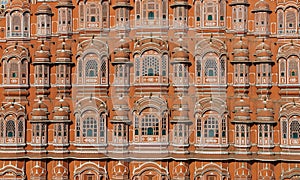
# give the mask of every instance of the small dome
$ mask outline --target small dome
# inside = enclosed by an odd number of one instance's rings
[[[257,52],[259,50],[270,50],[270,46],[264,42],[262,42],[257,46],[256,47]]]
[[[189,55],[187,51],[182,48],[178,48],[177,51],[176,49],[174,54],[173,55],[174,60],[175,58],[178,59],[176,58],[184,59],[188,59],[189,57]]]
[[[33,110],[37,109],[41,109],[46,110],[48,109],[48,106],[40,100],[38,102],[33,105]]]
[[[63,40],[63,42],[58,45],[57,48],[56,56],[59,58],[70,58],[72,54],[71,51],[71,46],[65,42],[65,40]]]
[[[57,108],[65,108],[69,109],[69,107],[70,107],[68,102],[64,101],[64,99],[60,99],[59,101],[55,103],[54,107]]]
[[[258,61],[272,61],[271,59],[272,53],[270,49],[270,46],[265,43],[266,42],[261,42],[256,48],[256,50],[255,55],[257,59],[255,60]]]
[[[51,9],[50,6],[49,7],[46,3],[42,3],[37,9],[37,11],[36,15],[41,14],[47,14],[52,15],[53,14]]]
[[[248,50],[243,50],[245,49],[241,50],[236,50],[234,53],[234,57],[248,57],[249,55],[249,54]]]
[[[234,58],[232,62],[238,62],[245,61],[249,61],[249,53],[248,46],[247,42],[242,40],[241,38],[238,42],[233,45],[233,54]]]
[[[127,4],[131,2],[128,0],[117,0],[117,3],[120,3]]]
[[[266,12],[271,12],[269,5],[265,0],[259,0],[255,5],[253,12],[265,11]]]
[[[71,53],[66,51],[60,51],[56,53],[57,58],[70,58],[71,57]]]
[[[42,116],[47,117],[47,115],[48,115],[46,111],[42,110],[33,110],[31,114],[33,116]]]
[[[43,43],[37,48],[37,49],[35,53],[35,58],[48,58],[48,60],[51,56],[50,52],[50,48]]]
[[[71,50],[71,47],[64,39],[62,43],[61,43],[57,46],[57,50]]]
[[[19,8],[25,11],[27,8],[29,11],[30,5],[27,1],[21,0],[13,0],[5,6],[7,6],[7,9],[14,9]]]
[[[274,115],[273,110],[268,108],[264,108],[262,109],[258,109],[257,112],[257,117],[273,117]]]
[[[120,58],[125,59],[129,59],[130,58],[129,53],[128,53],[123,50],[119,50],[119,52],[118,50],[114,56],[116,61],[116,59],[122,59]]]
[[[60,0],[57,6],[56,5],[57,8],[62,7],[74,7],[72,3],[72,0]]]
[[[233,49],[248,49],[248,45],[246,41],[243,41],[241,38],[238,42],[233,45]]]
[[[47,119],[48,111],[48,109],[47,105],[40,100],[38,102],[33,105],[33,109],[31,113],[31,114],[33,117],[33,119],[37,119],[33,116],[44,116],[44,119]],[[42,118],[37,118],[40,119]]]
[[[248,0],[233,0],[232,3],[228,4],[231,6],[240,5],[249,5]]]
[[[60,109],[54,112],[53,115],[55,117],[68,117],[69,116],[69,112],[61,108]]]

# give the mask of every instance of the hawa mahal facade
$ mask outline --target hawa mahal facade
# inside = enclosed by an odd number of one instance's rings
[[[296,0],[102,0],[34,0],[30,1],[14,0],[0,0],[0,11],[0,92],[0,179],[56,180],[60,179],[89,180],[218,180],[277,179],[300,179],[300,1]]]

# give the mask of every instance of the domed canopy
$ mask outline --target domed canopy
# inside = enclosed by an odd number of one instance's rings
[[[33,109],[31,113],[32,116],[32,120],[36,121],[39,120],[48,120],[48,114],[49,114],[47,105],[45,104],[40,100],[38,102],[33,105]]]
[[[270,13],[273,11],[271,11],[268,3],[264,0],[259,0],[255,5],[254,10],[252,11],[253,13],[258,12],[266,12]]]
[[[129,43],[124,43],[122,40],[119,42],[123,44],[118,48],[115,49],[114,60],[113,64],[114,63],[121,63],[130,62],[130,52],[129,47],[130,49]]]
[[[56,8],[63,7],[67,7],[74,8],[73,3],[72,5],[72,0],[60,0],[57,6],[56,7]]]
[[[69,107],[70,107],[68,102],[64,101],[64,99],[60,99],[59,101],[55,103],[54,107],[57,108],[64,108],[69,109]]]
[[[178,48],[180,49],[176,50],[174,54],[173,53],[173,58],[177,58],[188,59],[189,58],[189,54],[182,48]]]
[[[51,58],[50,48],[43,43],[36,49],[35,56],[35,62],[39,60],[36,59],[42,59],[47,60],[48,63],[50,56]]]
[[[268,46],[264,41],[262,42],[256,47],[256,51],[255,53],[256,59],[254,63],[263,62],[272,62],[273,64],[272,58],[271,60],[272,54],[269,44]]]
[[[250,4],[249,5],[248,0],[233,0],[232,3],[229,4],[230,6],[241,5],[249,6]]]
[[[246,41],[243,41],[242,37],[238,42],[233,45],[233,55],[234,57],[232,63],[247,62],[249,62],[250,64],[249,58],[249,54],[248,45]]]
[[[61,108],[59,109],[53,113],[54,119],[56,117],[68,117],[69,116],[69,112]],[[65,118],[67,119],[69,118]]]
[[[6,6],[6,11],[10,11],[16,9],[18,9],[24,12],[25,11],[29,11],[30,7],[30,5],[27,1],[21,0],[11,0],[13,1],[9,1],[9,2]]]
[[[53,116],[54,120],[69,120],[69,115],[70,111],[69,107],[70,107],[68,102],[67,102],[62,98],[57,102],[55,103]]]
[[[48,110],[48,106],[40,100],[38,102],[33,105],[33,110],[46,110],[47,111]]]
[[[117,51],[115,55],[114,54],[115,60],[120,59],[129,59],[130,58],[129,53],[128,53],[123,50],[118,50],[120,51]]]
[[[178,6],[184,6],[188,8],[191,8],[191,5],[188,4],[188,0],[174,0],[174,3],[169,7],[174,8]]]
[[[43,14],[53,15],[52,11],[50,7],[50,5],[49,7],[46,3],[42,3],[37,9],[37,12],[35,13],[36,15]]]
[[[123,7],[131,9],[134,8],[130,5],[130,1],[128,0],[117,0],[116,3],[117,4],[112,7],[115,9]]]
[[[70,59],[72,54],[71,51],[71,46],[63,40],[64,41],[57,46],[57,50],[56,54],[57,58],[66,58]]]

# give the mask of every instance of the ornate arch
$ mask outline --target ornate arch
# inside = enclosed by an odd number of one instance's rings
[[[195,56],[200,56],[202,60],[202,58],[208,53],[211,52],[215,53],[220,59],[223,56],[227,56],[227,48],[225,43],[219,39],[211,37],[210,39],[205,39],[201,40],[196,44],[195,49]]]
[[[86,146],[91,144],[94,146],[106,146],[106,130],[107,109],[106,103],[102,100],[98,98],[94,97],[88,97],[80,100],[76,103],[75,107],[76,129],[76,142]]]
[[[77,103],[76,101],[75,110],[74,114],[82,114],[86,112],[88,110],[92,110],[96,112],[96,113],[103,114],[103,112],[106,116],[107,112],[107,106],[105,102],[103,100],[96,97],[88,97],[80,99]]]
[[[160,38],[154,37],[149,37],[141,39],[134,43],[134,46],[133,55],[138,54],[141,56],[143,53],[149,50],[154,50],[158,52],[160,54],[169,54],[168,51],[168,45],[167,41],[164,40]]]
[[[209,97],[207,98],[203,98],[197,101],[195,105],[194,114],[194,115],[198,114],[201,116],[203,116],[206,112],[210,111],[214,111],[221,115],[222,116],[226,115],[228,113],[227,106],[225,101],[219,98],[215,98]]]
[[[77,49],[76,60],[77,58],[77,83],[80,84],[90,85],[104,84],[108,84],[108,68],[109,52],[108,44],[103,42],[100,40],[96,39],[93,37],[92,39],[86,40],[78,44]]]
[[[132,112],[136,112],[137,114],[141,114],[141,112],[147,108],[153,108],[155,109],[162,114],[168,112],[168,109],[167,102],[161,98],[157,97],[152,97],[148,96],[150,97],[144,97],[138,100],[134,103],[134,106]]]
[[[24,180],[26,179],[26,175],[24,169],[25,168],[19,168],[17,164],[15,165],[11,162],[8,164],[3,166],[0,170],[0,178],[4,178],[2,179],[9,178],[15,178],[17,180]]]
[[[214,163],[204,165],[202,168],[198,168],[195,172],[194,174],[195,180],[199,180],[197,179],[205,177],[208,175],[212,175],[220,178],[216,178],[218,179],[229,179],[230,177],[229,172],[225,169],[218,165]]]
[[[97,177],[104,179],[107,179],[108,177],[107,172],[105,168],[100,166],[101,165],[91,162],[87,162],[80,165],[80,166],[75,168],[74,173],[74,179],[82,179],[87,175],[95,175],[93,176]]]
[[[285,146],[288,145],[293,145],[291,147],[298,146],[300,142],[300,129],[298,128],[300,125],[300,114],[299,112],[300,108],[300,104],[295,102],[291,102],[293,103],[288,103],[281,106],[279,113],[279,117],[281,132],[281,143],[283,147],[289,148],[289,146]]]
[[[124,162],[119,161],[119,162],[114,165],[112,169],[113,174],[113,178],[117,179],[121,179],[126,180],[128,179],[129,171],[128,166],[125,165]]]
[[[248,163],[240,162],[235,162],[237,163],[239,168],[236,169],[234,173],[235,178],[240,179],[251,180],[251,170],[248,166]]]
[[[138,167],[133,169],[133,175],[132,179],[135,180],[143,180],[140,178],[142,178],[148,174],[152,174],[153,175],[161,178],[161,180],[168,180],[169,178],[169,173],[167,167],[165,167],[165,168],[158,164],[154,162],[146,162],[144,163]]]
[[[290,171],[284,171],[281,175],[280,179],[283,180],[295,180],[300,178],[300,168],[294,168],[292,169],[288,170]]]
[[[184,162],[181,162],[179,163],[175,166],[173,171],[174,177],[174,179],[189,179],[190,174],[189,170],[188,163]]]
[[[25,107],[18,103],[17,103],[11,102],[13,103],[8,103],[3,105],[0,109],[0,144],[24,144],[25,146],[25,124],[26,114]]]
[[[294,56],[298,56],[296,57],[300,58],[300,45],[292,42],[293,43],[290,43],[283,45],[280,47],[279,46],[277,57],[277,61],[281,58],[285,59],[286,61],[289,57]]]
[[[52,173],[53,171],[53,176],[52,180],[61,179],[68,179],[68,172],[69,172],[68,170],[67,163],[59,161],[58,161],[55,167],[54,166]]]

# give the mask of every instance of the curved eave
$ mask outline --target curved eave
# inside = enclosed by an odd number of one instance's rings
[[[186,3],[175,3],[169,6],[172,8],[174,8],[180,6],[184,6],[188,8],[189,10],[192,6]]]
[[[189,64],[190,66],[191,62],[190,61],[182,60],[175,60],[169,63],[174,64]]]
[[[53,16],[55,14],[51,12],[52,13],[44,12],[36,12],[35,15],[47,14],[48,15]]]
[[[272,10],[268,9],[257,9],[250,11],[253,13],[259,12],[263,12],[272,13]]]
[[[241,63],[248,64],[252,64],[252,62],[248,60],[234,60],[230,62],[233,64]]]
[[[134,64],[132,62],[128,61],[115,61],[110,63],[114,64],[112,65],[119,64],[130,64],[128,65]]]
[[[261,60],[263,61],[259,60],[257,60],[253,62],[253,64],[266,63],[274,64],[276,63],[271,60]]]
[[[31,63],[34,65],[37,64],[47,64],[51,65],[52,63],[50,61],[48,62],[36,61]]]
[[[63,7],[75,8],[76,7],[72,4],[59,4],[54,7],[58,8]]]
[[[230,3],[229,6],[233,6],[240,5],[250,6],[250,4],[249,3],[241,2],[232,2],[234,3]]]
[[[118,3],[120,4],[117,4],[111,7],[114,9],[121,8],[126,8],[132,10],[130,9],[134,9],[132,8],[134,7],[129,4],[124,4]]]

